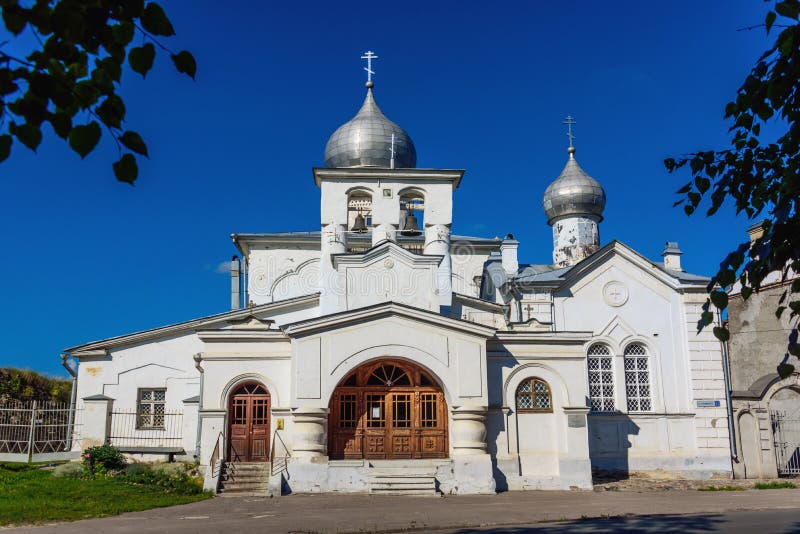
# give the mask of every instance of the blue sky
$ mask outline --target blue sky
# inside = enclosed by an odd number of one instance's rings
[[[356,113],[364,96],[361,53],[368,48],[377,52],[375,97],[385,114],[408,131],[416,144],[419,167],[464,168],[467,174],[455,194],[454,233],[492,237],[512,232],[520,241],[520,260],[526,263],[551,262],[551,234],[541,208],[541,194],[565,165],[567,141],[562,120],[568,114],[576,117],[577,159],[605,187],[608,201],[600,236],[603,243],[616,238],[657,260],[667,239],[679,241],[686,270],[710,275],[727,251],[743,240],[747,221],[726,210],[711,219],[686,216],[672,205],[687,175],[669,176],[661,165],[664,157],[725,145],[729,137],[722,110],[768,42],[762,30],[736,31],[762,21],[768,4],[750,1],[598,2],[248,2],[232,4],[207,0],[163,3],[179,35],[167,41],[174,49],[191,49],[199,63],[196,83],[176,73],[164,56],[145,80],[127,70],[121,92],[128,107],[127,127],[143,134],[152,158],[140,163],[140,178],[134,188],[114,181],[110,166],[117,149],[108,138],[84,161],[51,134],[34,154],[20,146],[0,168],[0,287],[3,341],[0,363],[60,374],[59,350],[76,344],[225,311],[229,305],[229,280],[217,267],[235,253],[229,233],[319,229],[319,198],[310,167],[320,165],[327,136]]]

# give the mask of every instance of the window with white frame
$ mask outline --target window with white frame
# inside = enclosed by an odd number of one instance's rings
[[[624,353],[624,361],[625,381],[627,401],[627,408],[629,412],[644,412],[652,410],[649,370],[649,358],[647,350],[644,345],[637,343],[633,343],[626,347]]]
[[[165,429],[165,401],[166,389],[162,388],[143,388],[138,390],[137,413],[137,429]]]
[[[590,399],[590,409],[597,412],[612,411],[616,409],[614,397],[614,382],[613,357],[609,348],[603,344],[594,344],[589,348],[587,358],[588,375]]]

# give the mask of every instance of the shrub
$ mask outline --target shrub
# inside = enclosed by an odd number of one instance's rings
[[[157,487],[169,492],[187,495],[199,494],[203,492],[203,483],[202,478],[196,475],[195,465],[184,463],[162,463],[149,466],[133,464],[117,477],[131,484],[139,484]]]
[[[83,473],[84,469],[80,463],[76,462],[69,462],[57,466],[53,471],[53,475],[51,475],[55,477],[68,478],[80,478]]]
[[[135,463],[128,465],[125,469],[125,474],[131,476],[140,476],[149,471],[150,467],[144,464],[139,464]]]
[[[165,476],[166,477],[179,476],[188,472],[188,465],[178,462],[176,463],[157,463],[152,465],[151,468],[154,473]]]
[[[103,445],[101,446],[87,448],[82,455],[82,462],[85,469],[91,475],[102,474],[100,475],[113,474],[124,469],[126,464],[126,460],[120,451],[116,448],[110,445]]]
[[[755,484],[755,488],[760,490],[771,489],[792,489],[797,487],[794,483],[787,481],[771,481],[773,482],[757,483]]]
[[[725,486],[716,486],[713,485],[701,488],[698,488],[698,491],[744,491],[745,488],[737,486],[733,486],[729,485]]]

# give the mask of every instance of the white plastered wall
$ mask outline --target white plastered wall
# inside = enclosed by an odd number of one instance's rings
[[[616,413],[589,415],[589,436],[593,468],[629,471],[665,470],[684,475],[703,477],[730,472],[725,414],[725,393],[720,374],[720,383],[697,382],[695,361],[713,361],[715,370],[721,374],[721,349],[709,331],[697,336],[695,310],[688,303],[692,298],[668,284],[660,270],[614,252],[555,294],[555,318],[557,330],[581,330],[595,333],[593,342],[602,342],[609,346],[614,356]],[[644,345],[648,351],[652,410],[646,413],[627,413],[623,351],[633,342]],[[696,408],[697,398],[720,401],[720,407],[708,409]],[[714,438],[705,437],[703,428],[710,427],[714,419]]]

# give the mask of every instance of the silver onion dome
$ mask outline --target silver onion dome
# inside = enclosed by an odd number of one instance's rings
[[[324,154],[325,166],[330,168],[355,167],[414,168],[416,164],[416,152],[413,142],[407,133],[399,126],[385,117],[375,102],[372,89],[372,82],[367,82],[367,95],[361,108],[353,119],[339,127],[331,136],[326,145]],[[394,162],[392,162],[392,153],[394,153]]]
[[[593,216],[602,222],[602,215],[606,202],[605,192],[599,183],[587,174],[577,162],[574,156],[575,147],[568,148],[569,160],[557,179],[550,184],[544,193],[543,206],[548,219],[548,224],[552,225],[555,219],[573,215]]]

